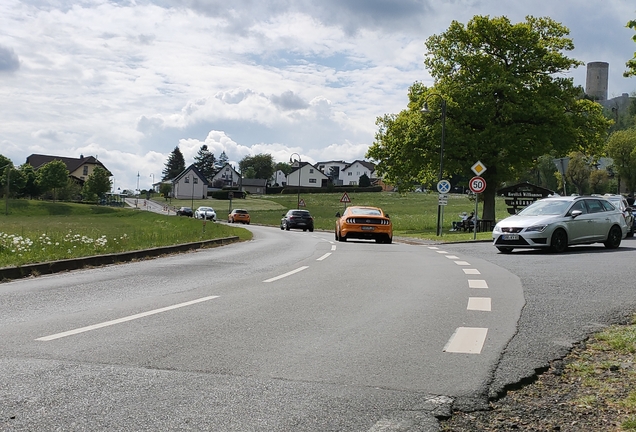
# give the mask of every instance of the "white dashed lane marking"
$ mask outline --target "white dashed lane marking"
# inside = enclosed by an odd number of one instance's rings
[[[454,255],[445,255],[446,258],[456,260],[460,258]]]
[[[450,339],[443,351],[448,352],[457,353],[480,354],[483,347],[488,332],[488,328],[480,328],[458,327]]]
[[[219,296],[210,296],[186,302],[166,307],[145,312],[105,322],[68,331],[35,339],[38,341],[49,341],[77,334],[125,322],[164,312],[183,307],[217,298]]]
[[[455,261],[456,264],[460,266],[468,266],[471,264],[465,261]]]
[[[468,302],[467,310],[482,311],[491,311],[491,298],[483,297],[469,297]]]
[[[465,274],[482,274],[476,269],[461,269],[463,270]]]
[[[470,288],[488,288],[487,282],[484,280],[468,280],[469,289]]]
[[[331,255],[333,253],[329,252],[327,253],[326,253],[322,256],[318,258],[317,257],[317,261],[321,261],[325,259]]]
[[[283,278],[290,276],[304,270],[308,268],[308,266],[303,266],[296,269],[278,276],[262,281],[266,283],[267,283],[282,279]]]

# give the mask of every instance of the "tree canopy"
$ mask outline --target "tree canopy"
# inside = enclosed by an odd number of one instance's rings
[[[616,131],[610,135],[607,145],[607,150],[608,156],[612,158],[614,163],[614,168],[621,179],[625,181],[628,189],[632,194],[636,191],[636,128],[632,128],[627,130]]]
[[[185,162],[184,157],[178,146],[176,146],[169,156],[161,175],[163,175],[162,180],[171,180],[178,176],[185,168]]]
[[[366,155],[377,163],[376,169],[387,181],[397,184],[430,183],[438,178],[442,127],[441,114],[445,106],[444,177],[455,175],[472,176],[471,167],[479,160],[488,168],[482,175],[488,181],[484,197],[483,219],[494,219],[496,190],[506,181],[515,178],[517,174],[530,168],[538,157],[553,151],[558,155],[565,155],[572,151],[581,151],[586,154],[601,154],[610,120],[602,116],[602,106],[582,98],[583,90],[561,75],[582,63],[563,54],[574,47],[567,28],[549,18],[527,17],[524,22],[513,24],[505,17],[474,16],[466,25],[453,21],[446,32],[432,36],[426,41],[427,57],[424,62],[434,80],[434,86],[430,88],[416,82],[410,87],[408,108],[397,114],[389,114],[378,118],[376,138]],[[431,113],[421,112],[425,103],[429,105]]]
[[[207,179],[211,180],[217,171],[216,167],[216,159],[213,153],[209,151],[208,146],[204,144],[202,145],[194,159],[195,160],[194,164],[199,170]]]
[[[37,172],[38,174],[38,181],[44,191],[54,190],[54,200],[56,195],[57,189],[67,186],[68,182],[69,171],[66,167],[65,163],[60,160],[54,160],[40,167]]]
[[[84,195],[91,200],[95,199],[96,197],[100,197],[111,189],[111,184],[110,177],[107,171],[100,166],[96,166],[93,171],[84,184],[83,191]]]
[[[249,178],[266,179],[270,179],[274,172],[274,163],[272,155],[268,154],[259,154],[252,156],[245,156],[239,163],[240,172],[244,173],[251,173],[255,177],[249,177],[245,174],[244,177]],[[254,170],[250,172],[249,167]]]
[[[627,61],[626,65],[628,69],[628,70],[623,73],[624,77],[636,76],[636,51],[633,58]],[[627,27],[631,28],[636,31],[636,20],[632,20],[627,23]],[[633,41],[636,42],[636,35],[633,35],[632,38]]]

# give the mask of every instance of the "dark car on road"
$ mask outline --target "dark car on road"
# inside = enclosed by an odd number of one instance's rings
[[[301,229],[307,231],[313,232],[314,228],[314,220],[309,211],[305,210],[290,210],[285,214],[283,214],[283,218],[281,219],[280,230]]]
[[[192,208],[188,207],[181,207],[177,210],[176,214],[179,216],[184,216],[193,217],[193,212]]]

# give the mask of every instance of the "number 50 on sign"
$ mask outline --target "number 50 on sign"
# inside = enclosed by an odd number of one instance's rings
[[[479,176],[475,176],[470,180],[469,185],[470,190],[474,193],[482,193],[486,188],[486,182],[483,178]]]

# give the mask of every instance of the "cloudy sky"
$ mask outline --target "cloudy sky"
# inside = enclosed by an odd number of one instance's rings
[[[570,55],[584,62],[603,61],[610,63],[609,97],[636,91],[636,78],[622,78],[625,62],[635,54],[634,32],[624,25],[636,16],[634,0],[270,0],[80,0],[1,0],[0,9],[0,152],[19,166],[33,153],[74,157],[94,155],[114,174],[116,188],[135,189],[139,177],[140,190],[159,180],[169,153],[178,145],[189,165],[203,143],[217,156],[224,150],[233,163],[248,155],[270,153],[276,161],[288,161],[292,153],[299,153],[304,162],[362,159],[375,134],[375,117],[405,109],[407,87],[418,80],[430,85],[432,81],[423,64],[425,39],[446,30],[453,19],[465,23],[475,15],[506,16],[516,23],[528,15],[551,17],[569,27],[576,49]],[[577,85],[585,86],[585,66],[570,72]]]

